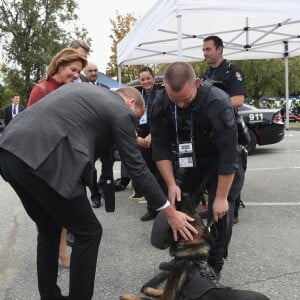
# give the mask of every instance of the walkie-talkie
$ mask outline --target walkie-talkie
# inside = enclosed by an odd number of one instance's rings
[[[115,210],[115,194],[114,187],[113,170],[113,166],[112,151],[110,150],[105,152],[104,152],[102,156],[102,175],[104,179],[103,190],[104,193],[105,207],[106,212],[114,212]]]

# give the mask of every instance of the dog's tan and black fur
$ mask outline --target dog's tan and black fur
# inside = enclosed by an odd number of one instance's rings
[[[186,300],[190,299],[205,300],[271,300],[263,294],[254,291],[233,289],[219,284],[214,273],[207,264],[207,260],[209,251],[214,242],[213,238],[194,207],[190,198],[185,197],[184,201],[178,202],[177,209],[186,213],[195,219],[193,226],[198,230],[198,234],[194,236],[194,240],[186,241],[180,238],[176,243],[172,239],[172,234],[170,231],[170,255],[174,257],[176,262],[174,267],[171,272],[165,271],[161,272],[144,285],[141,290],[145,295],[156,297],[165,300]],[[143,296],[131,295],[122,295],[119,300],[141,300],[150,299]],[[155,288],[166,279],[167,281],[164,289]]]

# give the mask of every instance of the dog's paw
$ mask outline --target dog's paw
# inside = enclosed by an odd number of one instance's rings
[[[127,294],[123,294],[125,295],[122,295],[118,298],[121,300],[141,300],[144,299],[140,297],[135,295]]]
[[[146,287],[143,287],[141,291],[146,295],[150,296],[159,297],[163,295],[163,289],[158,289],[150,287],[144,286]]]

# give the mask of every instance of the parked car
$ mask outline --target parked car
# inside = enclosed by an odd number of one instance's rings
[[[246,124],[248,126],[251,139],[250,143],[247,146],[248,154],[251,154],[255,149],[257,145],[265,145],[277,143],[284,139],[284,124],[281,113],[281,109],[256,108],[255,106],[245,104],[240,107],[239,112],[243,117]],[[164,89],[163,76],[156,76],[156,84],[160,87]],[[140,90],[141,86],[139,80],[135,80],[127,84],[128,86],[132,86]]]
[[[297,106],[293,105],[294,106],[290,105],[289,112],[289,121],[294,122],[300,122],[300,108],[297,103]],[[282,106],[281,111],[282,117],[284,122],[286,118],[286,101],[285,101]]]
[[[264,109],[266,108],[259,109],[255,107],[250,105],[244,104],[239,110],[240,115],[242,115],[247,126],[248,126],[250,135],[251,137],[251,141],[247,147],[249,154],[253,152],[257,145],[265,145],[277,143],[284,139],[284,124],[281,113],[280,109]]]
[[[4,132],[3,131],[5,127],[5,123],[3,119],[0,119],[0,132]]]

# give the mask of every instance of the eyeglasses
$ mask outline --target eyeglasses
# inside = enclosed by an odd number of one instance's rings
[[[90,69],[92,70],[87,70],[87,72],[98,72],[98,70],[96,69]]]

